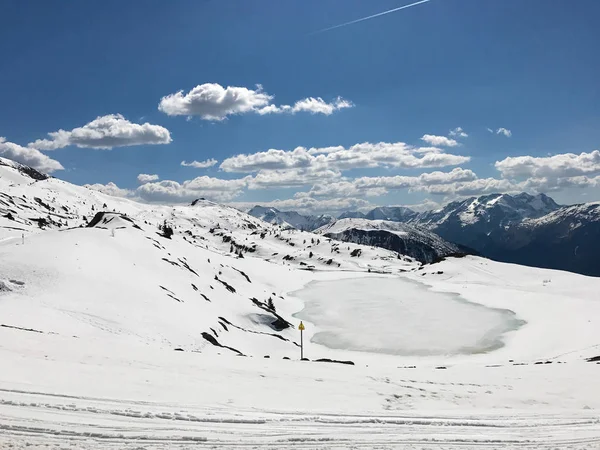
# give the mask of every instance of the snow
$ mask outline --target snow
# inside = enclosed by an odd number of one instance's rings
[[[373,220],[358,218],[344,218],[315,230],[315,233],[322,234],[330,233],[334,234],[343,232],[350,229],[375,230],[383,230],[402,236],[407,235],[407,230],[411,230],[414,228],[403,223],[383,220]]]
[[[309,231],[317,228],[334,220],[331,216],[323,215],[318,216],[308,215],[302,215],[295,211],[280,211],[275,208],[256,205],[248,211],[248,214],[269,223],[276,225],[280,225],[286,228],[296,228],[296,229]]]
[[[505,332],[517,329],[522,323],[510,311],[486,308],[481,305],[460,300],[460,296],[428,290],[422,284],[398,277],[356,277],[351,279],[313,282],[303,289],[291,294],[304,300],[305,308],[294,316],[314,324],[315,333],[310,341],[331,348],[400,355],[448,355],[464,353],[479,353],[493,350],[502,345],[501,336]]]
[[[563,272],[493,262],[479,257],[450,258],[438,264],[425,266],[382,249],[331,241],[323,236],[274,226],[234,209],[202,200],[193,206],[147,205],[112,197],[52,178],[36,181],[16,169],[0,165],[0,448],[148,449],[195,448],[398,448],[421,449],[526,448],[595,449],[600,447],[600,366],[584,360],[600,354],[600,279]],[[499,336],[504,346],[484,352],[455,352],[451,349],[472,343],[497,325],[507,309],[526,324]],[[363,320],[359,331],[368,347],[330,348],[315,342],[320,331],[336,326],[336,332],[346,337]],[[315,301],[309,292],[313,288],[327,289],[319,307],[322,314],[311,314],[305,334],[305,354],[311,361],[299,361],[298,313]],[[383,341],[387,347],[395,337],[403,348],[419,349],[444,344],[435,351],[397,355],[372,351]],[[175,229],[171,240],[161,236],[157,226],[166,221]],[[105,214],[94,227],[79,227],[101,210]],[[319,358],[354,361],[354,366],[313,361]],[[293,326],[284,329],[276,325],[278,316]],[[271,297],[277,313],[264,306]],[[394,304],[396,296],[405,297],[404,304]],[[42,229],[35,219],[49,219]],[[402,324],[398,330],[390,330],[395,320]],[[360,257],[350,256],[354,249],[361,249]]]

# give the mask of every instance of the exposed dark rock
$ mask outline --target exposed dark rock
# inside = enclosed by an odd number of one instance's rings
[[[219,347],[228,349],[236,353],[240,356],[246,356],[243,353],[236,349],[231,347],[225,346],[219,343],[215,337],[206,332],[202,332],[202,337],[213,345]]]
[[[325,362],[342,364],[347,365],[354,365],[356,364],[352,361],[348,360],[334,360],[326,358],[323,358],[315,360],[317,362]]]
[[[227,290],[232,293],[236,293],[236,289],[224,281],[219,279],[217,275],[215,275],[214,279],[224,285]]]

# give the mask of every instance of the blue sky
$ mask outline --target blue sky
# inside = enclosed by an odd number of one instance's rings
[[[503,191],[545,192],[565,203],[600,200],[600,123],[600,31],[597,26],[600,4],[597,0],[435,0],[362,22],[320,33],[314,31],[412,3],[398,0],[296,0],[168,1],[126,2],[111,0],[78,2],[9,0],[1,3],[0,69],[0,155],[36,165],[67,181],[149,201],[182,202],[199,195],[227,202],[269,203],[288,209],[330,211],[386,204],[430,205],[469,195]],[[181,161],[218,161],[209,168],[183,167]],[[198,86],[210,99],[199,102],[188,93]],[[232,94],[233,101],[226,110],[221,96]],[[467,136],[448,135],[459,126]],[[47,134],[65,129],[58,139]]]

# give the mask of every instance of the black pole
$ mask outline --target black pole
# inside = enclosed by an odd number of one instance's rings
[[[305,359],[303,357],[303,330],[301,330],[301,360]]]

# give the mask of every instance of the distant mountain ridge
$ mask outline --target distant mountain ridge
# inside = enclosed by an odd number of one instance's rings
[[[364,217],[377,217],[386,216],[386,220],[394,220],[422,227],[434,232],[447,241],[473,249],[483,256],[496,260],[539,267],[566,270],[600,277],[600,203],[589,203],[576,205],[562,206],[545,194],[531,195],[526,193],[514,194],[493,194],[452,202],[440,209],[417,213],[405,207],[376,208],[366,213]]]
[[[417,226],[404,223],[381,220],[373,220],[356,218],[341,219],[315,230],[315,232],[333,239],[360,244],[385,248],[410,257],[424,263],[432,263],[449,256],[464,256],[467,252],[456,245],[446,241],[436,234],[428,230]]]
[[[295,211],[281,211],[275,208],[256,205],[248,211],[248,214],[271,224],[280,225],[287,227],[295,228],[304,231],[311,231],[323,226],[334,221],[333,217],[326,215],[314,216],[316,215],[303,215]]]
[[[600,203],[588,203],[576,205],[562,206],[545,194],[531,195],[526,193],[508,194],[496,193],[452,202],[436,210],[417,212],[407,207],[399,206],[377,207],[367,212],[347,211],[339,215],[338,221],[349,219],[396,222],[414,226],[420,229],[435,233],[444,240],[457,245],[462,249],[471,249],[481,255],[495,260],[539,267],[566,270],[588,275],[600,276],[600,235]],[[305,219],[295,221],[303,224],[305,230],[315,230],[334,221],[325,219],[315,220],[315,216],[300,216]],[[284,217],[293,217],[292,211],[283,216],[280,211],[277,218],[293,227],[292,220],[286,221]],[[324,219],[330,216],[317,216]]]

